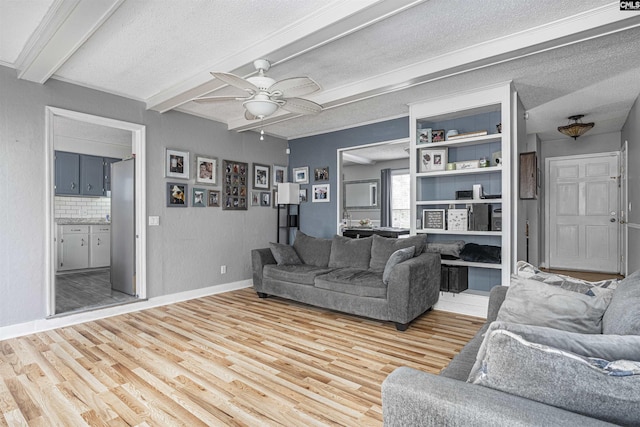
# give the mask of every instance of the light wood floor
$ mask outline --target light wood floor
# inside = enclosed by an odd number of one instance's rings
[[[605,273],[586,271],[561,270],[553,269],[540,269],[547,272],[548,272],[566,275],[584,280],[591,281],[599,281],[609,279],[622,279],[625,277],[619,274],[611,273]]]
[[[150,426],[277,425],[300,426],[329,425],[361,426],[382,424],[380,385],[387,375],[398,366],[409,366],[437,374],[482,325],[483,319],[437,311],[428,312],[412,323],[407,332],[398,332],[392,323],[379,322],[272,298],[260,300],[251,289],[245,289],[0,342],[0,425],[59,426],[118,426],[135,425]]]

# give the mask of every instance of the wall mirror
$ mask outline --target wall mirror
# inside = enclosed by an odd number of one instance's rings
[[[375,210],[379,209],[379,195],[380,179],[371,179],[367,180],[347,181],[343,182],[343,205],[345,209],[368,209]]]

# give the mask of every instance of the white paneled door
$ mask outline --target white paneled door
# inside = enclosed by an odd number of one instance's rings
[[[565,157],[548,159],[547,201],[548,205],[548,258],[550,268],[611,272],[618,273],[620,264],[619,239],[619,186],[619,153],[605,153],[603,154]]]

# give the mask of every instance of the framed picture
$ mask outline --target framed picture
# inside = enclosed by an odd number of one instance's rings
[[[300,189],[299,192],[299,201],[300,203],[307,202],[307,190],[306,188],[304,189]]]
[[[273,189],[272,192],[272,197],[271,197],[273,209],[278,207],[278,193],[277,189]]]
[[[319,184],[312,186],[312,202],[330,202],[330,184]]]
[[[251,191],[251,195],[250,202],[251,206],[260,206],[260,192],[258,191]]]
[[[277,165],[273,165],[273,174],[272,183],[273,187],[277,187],[278,182],[279,183],[283,183],[288,182],[288,171],[286,166]]]
[[[253,175],[254,179],[253,184],[253,189],[270,189],[270,166],[254,163],[253,164]]]
[[[187,207],[188,205],[187,196],[188,198],[188,185],[184,183],[166,183],[166,199],[167,207]]]
[[[426,230],[445,230],[445,209],[424,209],[422,213],[422,228]]]
[[[309,176],[308,178],[309,171],[309,167],[300,167],[296,168],[293,168],[293,176],[294,180],[293,182],[301,184],[308,184],[309,182]]]
[[[433,149],[423,148],[419,150],[419,172],[441,171],[445,170],[447,162],[448,153],[448,149],[445,148],[441,149]]]
[[[427,128],[423,129],[417,129],[417,139],[416,144],[420,145],[421,144],[433,143],[432,142],[432,129],[430,128]]]
[[[220,191],[216,190],[208,190],[208,207],[219,207],[220,205]]]
[[[433,143],[440,142],[444,142],[445,140],[445,131],[442,129],[436,129],[438,130],[433,130],[431,131],[432,137],[432,141]]]
[[[170,149],[166,149],[166,169],[165,176],[169,178],[189,179],[189,152],[181,151]]]
[[[196,155],[195,168],[195,182],[200,184],[213,185],[217,185],[217,170],[218,162],[217,158],[201,156]]]
[[[192,191],[192,207],[206,207],[207,200],[206,197],[207,192],[206,189],[198,188],[193,188]]]
[[[222,206],[223,210],[246,210],[248,193],[247,187],[248,171],[248,163],[229,160],[223,160],[223,175],[222,186],[223,184]]]
[[[268,207],[271,206],[271,193],[269,192],[260,192],[260,206]]]
[[[329,168],[330,167],[326,166],[325,167],[315,168],[314,171],[314,180],[317,181],[328,181],[329,179]]]

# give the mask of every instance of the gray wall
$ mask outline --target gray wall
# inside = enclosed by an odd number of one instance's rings
[[[223,124],[176,112],[160,113],[146,110],[143,103],[54,80],[41,85],[16,79],[15,70],[0,66],[0,198],[2,202],[0,219],[0,327],[44,318],[46,314],[45,299],[45,247],[47,243],[45,194],[46,164],[45,141],[45,105],[147,125],[147,215],[160,215],[160,227],[148,227],[147,249],[148,296],[153,297],[243,280],[251,278],[249,249],[266,246],[276,237],[275,209],[263,207],[249,207],[248,211],[223,211],[219,208],[166,208],[164,168],[165,148],[188,150],[192,155],[199,154],[251,163],[255,161],[264,164],[287,164],[286,141],[269,137],[262,142],[254,132],[242,133],[229,132]],[[227,265],[227,275],[220,275],[221,264]]]
[[[300,188],[307,188],[310,201],[313,182],[313,170],[317,167],[329,166],[330,175],[331,199],[329,203],[319,203],[307,202],[300,205],[300,220],[301,230],[308,234],[319,237],[330,237],[336,234],[336,227],[338,222],[337,211],[336,187],[338,180],[336,175],[337,167],[337,149],[404,138],[409,138],[409,117],[404,117],[387,121],[309,137],[296,139],[290,141],[291,154],[289,159],[290,175],[291,177],[291,168],[308,166],[310,171],[310,184],[302,184]]]
[[[628,220],[629,224],[628,229],[628,264],[629,274],[640,269],[640,174],[636,171],[640,171],[640,98],[638,98],[634,104],[630,112],[622,132],[622,141],[628,141],[628,162],[629,178],[628,182],[629,194],[629,203],[632,208]]]

